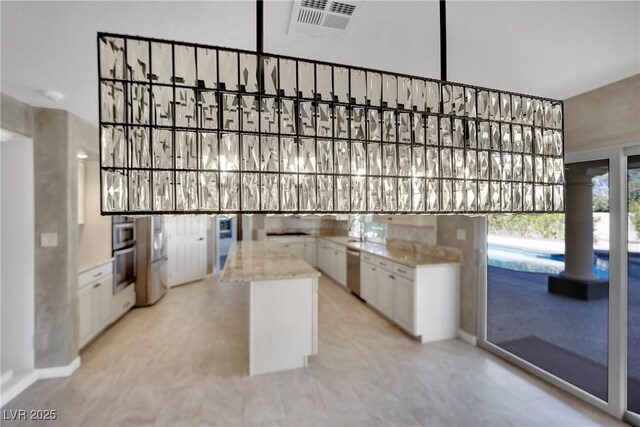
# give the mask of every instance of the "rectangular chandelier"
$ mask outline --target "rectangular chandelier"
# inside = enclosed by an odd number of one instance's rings
[[[100,126],[101,212],[106,215],[255,213],[310,214],[376,213],[401,214],[529,212],[559,212],[564,210],[563,105],[561,101],[432,79],[290,57],[140,37],[98,33]]]

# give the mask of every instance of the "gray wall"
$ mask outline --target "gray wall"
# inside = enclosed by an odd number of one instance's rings
[[[567,152],[624,144],[637,143],[640,139],[640,73],[633,76],[571,98],[567,99],[564,106],[565,123],[565,144]]]
[[[34,108],[35,225],[36,242],[35,255],[36,259],[35,268],[35,332],[36,368],[68,365],[77,355],[77,318],[78,314],[77,301],[77,248],[78,236],[77,213],[77,148],[73,138],[72,121],[66,111]],[[58,233],[58,247],[40,247],[40,233]]]
[[[460,329],[474,336],[478,336],[478,293],[480,276],[478,247],[485,241],[478,235],[483,229],[486,218],[478,216],[474,217],[460,215],[438,216],[437,237],[437,245],[459,248],[463,253],[461,273],[460,320]],[[457,230],[464,230],[466,234],[466,240],[457,240]]]
[[[28,137],[33,137],[34,126],[33,117],[33,108],[3,93],[0,93],[0,115],[2,128]]]
[[[34,270],[35,274],[35,368],[43,368],[69,365],[78,355],[77,321],[78,311],[77,291],[78,283],[77,267],[78,237],[77,212],[77,153],[79,140],[95,138],[95,127],[62,110],[34,108],[2,94],[2,119],[0,126],[4,129],[32,137],[34,142],[35,246]],[[40,237],[41,233],[58,233],[58,247],[40,247]]]

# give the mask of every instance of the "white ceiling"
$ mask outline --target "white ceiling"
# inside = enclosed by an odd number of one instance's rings
[[[614,2],[609,1],[579,2],[520,2],[448,1],[447,6],[448,30],[448,76],[450,80],[562,99],[602,86],[640,72],[640,1]],[[102,31],[186,41],[255,50],[255,5],[254,1],[162,2],[31,2],[2,0],[0,4],[1,23],[1,91],[32,105],[66,109],[95,124],[98,115],[96,33]],[[439,54],[438,3],[425,1],[369,1],[359,3],[361,8],[345,39],[338,42],[287,34],[291,8],[291,1],[268,1],[265,6],[265,51],[438,78],[440,73]],[[61,102],[49,101],[39,94],[39,90],[58,90],[67,97]]]

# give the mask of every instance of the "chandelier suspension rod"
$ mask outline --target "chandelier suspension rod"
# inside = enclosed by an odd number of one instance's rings
[[[446,29],[446,0],[439,0],[440,32],[440,56],[441,74],[440,79],[446,82],[447,78],[447,52]]]
[[[264,11],[263,4],[263,0],[256,0],[256,16],[257,22],[256,29],[257,41],[256,50],[259,55],[264,53],[264,49],[263,38],[264,38],[263,31],[263,9]]]

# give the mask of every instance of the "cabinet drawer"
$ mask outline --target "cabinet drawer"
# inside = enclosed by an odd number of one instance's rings
[[[385,258],[378,257],[374,257],[374,261],[376,265],[383,269],[390,271],[394,271],[392,262]]]
[[[132,308],[135,303],[135,288],[132,284],[123,289],[112,297],[111,304],[111,315],[112,321],[115,321],[130,309]]]
[[[369,263],[373,263],[373,256],[365,252],[361,252],[361,259]]]
[[[80,289],[94,282],[103,280],[107,276],[113,274],[113,262],[109,262],[102,265],[92,269],[84,272],[79,275],[79,280],[78,285]]]
[[[403,264],[394,263],[394,272],[399,275],[405,277],[405,278],[413,280],[414,276],[414,270],[413,268],[402,265]]]

